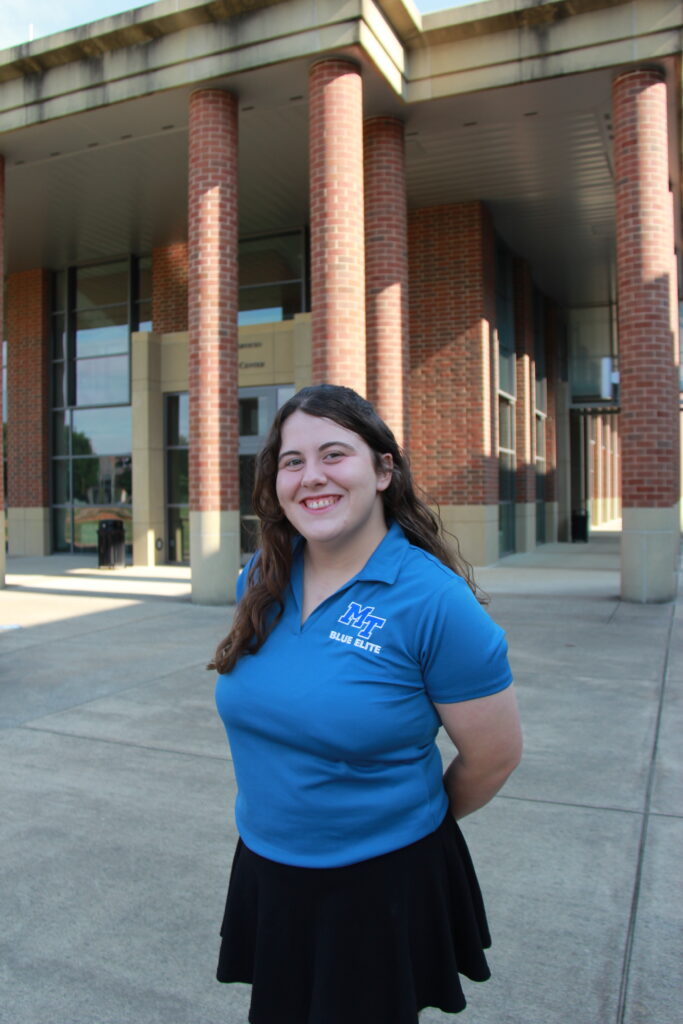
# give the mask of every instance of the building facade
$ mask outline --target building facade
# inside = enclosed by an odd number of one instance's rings
[[[190,561],[195,601],[217,603],[232,600],[237,571],[258,540],[249,502],[255,456],[274,411],[298,388],[313,381],[349,384],[373,400],[409,452],[417,480],[473,564],[484,564],[622,517],[622,594],[640,602],[673,597],[680,532],[678,327],[681,218],[681,3],[670,0],[546,0],[540,3],[493,0],[422,16],[408,0],[162,1],[0,53],[0,227],[4,257],[4,454],[8,552],[15,555],[94,550],[101,520],[122,519],[135,565]]]

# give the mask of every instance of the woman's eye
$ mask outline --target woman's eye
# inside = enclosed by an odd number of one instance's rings
[[[292,469],[296,469],[302,464],[302,460],[299,458],[294,457],[286,459],[281,465],[281,468]]]
[[[325,460],[341,458],[344,453],[340,451],[330,451],[325,454]]]

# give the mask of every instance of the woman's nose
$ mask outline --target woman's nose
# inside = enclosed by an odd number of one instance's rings
[[[302,484],[310,487],[320,485],[326,481],[326,475],[323,464],[316,461],[311,461],[306,463],[304,469],[301,480]]]

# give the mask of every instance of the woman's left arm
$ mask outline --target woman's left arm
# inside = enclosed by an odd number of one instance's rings
[[[523,742],[514,687],[511,685],[504,690],[492,695],[456,703],[435,703],[436,710],[447,733],[457,749],[457,755],[445,772],[444,782],[449,799],[451,813],[459,819],[485,805],[497,793],[521,760]]]

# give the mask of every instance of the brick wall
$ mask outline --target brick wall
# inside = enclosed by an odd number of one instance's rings
[[[154,331],[163,333],[188,330],[188,249],[186,241],[167,246],[154,248],[152,252],[152,321]]]
[[[623,504],[627,507],[672,507],[679,499],[679,428],[675,312],[672,305],[674,262],[673,214],[668,175],[667,90],[665,83],[654,70],[633,70],[618,76],[613,85],[614,150],[616,191],[618,315],[620,367],[620,403],[621,463]]]
[[[443,504],[495,504],[498,499],[497,421],[495,383],[495,362],[491,327],[495,300],[493,288],[493,232],[487,209],[478,202],[420,209],[409,213],[409,236],[411,408],[410,452],[416,477],[431,499]]]
[[[409,394],[407,213],[404,144],[404,125],[395,118],[377,117],[366,121],[364,127],[365,252],[366,266],[367,395],[402,443],[408,432]]]
[[[7,286],[6,336],[8,343],[8,427],[7,434],[8,486],[7,503],[11,508],[39,508],[49,506],[49,441],[48,422],[50,399],[49,382],[49,274],[43,268],[9,275]]]
[[[237,330],[238,288],[237,252],[238,240],[237,203],[237,100],[232,94],[218,90],[202,90],[192,94],[190,101],[189,134],[189,321],[190,510],[195,511],[225,511],[239,509],[238,448],[238,336]]]
[[[312,66],[309,83],[309,151],[312,332],[312,373],[314,383],[328,382],[349,385],[365,395],[366,387],[363,163],[362,84],[359,68],[345,60],[326,60]]]

